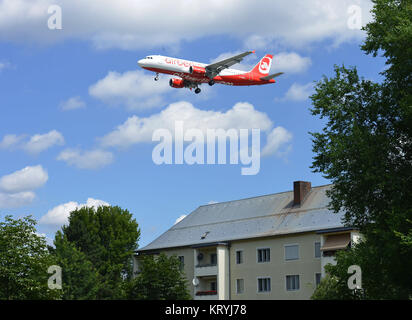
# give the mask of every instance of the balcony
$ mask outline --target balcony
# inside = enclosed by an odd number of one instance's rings
[[[194,276],[197,280],[193,283],[195,287],[194,300],[223,300],[229,298],[228,291],[229,293],[229,263],[228,265],[229,257],[227,243],[214,243],[206,244],[202,245],[196,246],[194,248]]]
[[[194,273],[194,275],[197,277],[211,276],[215,276],[219,273],[218,272],[217,264],[205,264],[201,265],[196,265]]]
[[[195,295],[195,300],[216,300],[218,299],[217,292],[216,290],[209,290],[205,291],[197,291]]]

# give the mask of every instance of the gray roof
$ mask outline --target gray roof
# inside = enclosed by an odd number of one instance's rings
[[[221,242],[269,236],[322,230],[343,227],[341,220],[344,212],[334,213],[327,209],[329,199],[325,193],[332,185],[313,187],[301,206],[293,206],[293,191],[279,193],[233,201],[204,205],[199,207],[152,242],[138,251],[153,250],[176,247],[196,245],[207,243]],[[200,237],[208,232],[204,240]]]

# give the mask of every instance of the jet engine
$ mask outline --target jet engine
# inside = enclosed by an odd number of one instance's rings
[[[170,87],[177,88],[183,88],[184,86],[184,80],[175,78],[171,78],[169,81],[169,83]]]
[[[206,72],[205,68],[197,66],[190,66],[189,70],[189,74],[190,73],[194,75],[203,76],[207,73]]]

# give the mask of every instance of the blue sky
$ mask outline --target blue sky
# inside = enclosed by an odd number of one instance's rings
[[[371,4],[367,1],[329,1],[326,9],[314,1],[307,1],[312,8],[303,19],[295,1],[279,4],[261,1],[266,9],[258,23],[251,13],[248,2],[192,3],[188,13],[184,2],[174,2],[178,8],[173,15],[158,0],[142,9],[128,1],[89,1],[87,6],[80,1],[13,1],[1,0],[0,15],[4,22],[0,30],[0,220],[8,213],[18,217],[31,214],[39,220],[38,231],[50,238],[65,220],[70,209],[77,206],[107,203],[119,206],[132,212],[142,231],[140,246],[145,245],[173,225],[176,219],[211,201],[219,202],[291,190],[293,180],[308,180],[315,186],[330,183],[310,170],[313,154],[309,131],[321,131],[323,121],[309,114],[311,84],[325,75],[332,76],[334,64],[356,65],[361,76],[378,82],[385,63],[382,59],[365,56],[359,47],[364,36],[363,32],[346,26],[350,15],[346,9],[353,4],[362,9],[362,24],[366,23],[370,17],[367,11]],[[133,121],[147,125],[148,131],[169,120],[161,111],[170,110],[178,120],[180,112],[189,112],[194,122],[207,111],[212,112],[217,122],[240,103],[249,106],[250,120],[258,115],[270,122],[261,141],[262,148],[267,142],[269,131],[280,126],[287,132],[270,155],[261,158],[261,167],[258,175],[246,176],[240,174],[241,165],[155,165],[152,160],[152,150],[156,144],[141,133],[123,132],[124,127]],[[160,54],[208,63],[218,57],[256,49],[256,54],[249,56],[240,68],[253,65],[267,53],[275,54],[271,71],[285,71],[276,84],[256,87],[233,87],[218,85],[206,88],[198,96],[186,89],[168,88],[166,75],[154,83],[152,73],[138,69],[137,60],[149,54]],[[47,30],[47,6],[53,3],[62,6],[63,30]],[[107,136],[117,131],[116,142],[107,143]],[[236,127],[236,120],[227,116],[227,122]],[[202,12],[214,12],[202,17]],[[133,16],[142,17],[137,23]],[[19,14],[27,19],[17,19]]]

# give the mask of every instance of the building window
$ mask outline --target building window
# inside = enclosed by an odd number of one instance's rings
[[[315,284],[317,288],[319,284],[320,284],[321,280],[321,273],[316,273],[315,276]]]
[[[299,259],[299,246],[297,245],[285,245],[285,260],[287,261],[291,260],[295,260]]]
[[[213,291],[217,291],[217,284],[214,280],[213,282],[210,282],[210,290]]]
[[[266,248],[262,249],[258,249],[258,261],[259,263],[264,262],[269,262],[270,260],[270,248]]]
[[[242,250],[238,250],[237,252],[236,250],[236,264],[240,264],[243,263],[243,252]]]
[[[179,256],[178,258],[180,263],[180,267],[179,265],[180,270],[183,270],[184,268],[184,256]]]
[[[294,291],[299,290],[300,287],[299,282],[299,275],[289,275],[287,276],[286,277],[286,287],[287,291]]]
[[[271,290],[271,279],[269,278],[258,278],[258,292],[270,292]]]
[[[242,294],[244,291],[244,279],[236,279],[236,293],[238,294]]]
[[[216,253],[212,253],[210,256],[211,265],[216,265],[217,263],[217,255]]]
[[[319,242],[315,242],[315,258],[320,258],[321,256],[321,249],[320,251],[321,243]]]

